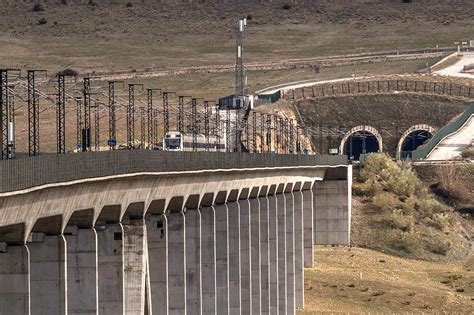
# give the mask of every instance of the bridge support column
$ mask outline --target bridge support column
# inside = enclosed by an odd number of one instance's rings
[[[67,243],[67,282],[68,314],[97,314],[98,310],[98,250],[97,235],[95,229],[91,228],[85,229],[74,226],[68,226],[66,232],[65,236]]]
[[[249,198],[250,211],[251,229],[250,227],[251,235],[251,248],[250,252],[251,256],[251,296],[252,314],[261,314],[261,269],[262,265],[261,256],[260,249],[261,251],[261,233],[260,229],[261,219],[260,204],[258,198],[257,199],[258,189],[254,197]],[[268,266],[265,267],[268,269]]]
[[[201,303],[202,299],[201,280],[201,219],[199,210],[195,209],[187,209],[185,213],[185,245],[186,253],[185,251],[186,269],[186,310],[187,314],[195,314],[197,315],[202,313],[202,308]]]
[[[123,314],[124,310],[124,272],[123,231],[122,224],[117,223],[113,224],[96,225],[97,238],[98,242],[98,284],[99,314]]]
[[[282,315],[286,314],[287,306],[287,280],[286,237],[286,200],[285,196],[282,192],[284,184],[279,186],[276,197],[277,201],[278,239],[277,237],[278,247],[278,285],[279,309],[278,313]]]
[[[313,210],[313,194],[310,188],[311,183],[307,183],[303,188],[302,195],[303,193],[303,207],[304,239],[304,268],[310,268],[314,267],[314,250],[313,248],[314,244],[313,223],[314,225]]]
[[[151,307],[154,314],[168,314],[168,240],[167,219],[165,215],[152,215],[146,220],[149,269],[150,284],[151,290]]]
[[[275,191],[276,187],[272,186],[269,191],[268,199],[269,235],[269,282],[270,304],[270,314],[278,314],[279,306],[279,266],[278,251],[279,247],[278,240],[279,235],[278,231],[279,225],[277,199],[275,195]]]
[[[124,238],[123,245],[124,243],[124,280],[125,314],[145,314],[145,294],[146,284],[145,286],[147,256],[146,247],[146,240],[147,238],[145,225],[143,219],[132,219],[128,222],[123,224]]]
[[[240,208],[238,202],[230,202],[228,205],[229,238],[229,310],[230,314],[241,314],[241,258],[240,229]]]
[[[240,208],[240,244],[241,248],[240,252],[241,258],[241,314],[251,314],[252,310],[252,294],[251,271],[251,249],[250,226],[250,205],[248,199],[242,199],[238,201]]]
[[[348,180],[327,180],[315,182],[313,190],[314,194],[314,221],[315,243],[319,245],[350,245],[350,227],[351,205],[351,181],[352,171],[349,167],[346,171]]]
[[[294,243],[295,281],[295,307],[298,309],[304,309],[304,268],[303,245],[303,195],[299,188],[293,192],[294,204]]]
[[[183,212],[171,212],[167,215],[168,223],[168,272],[169,314],[186,314],[186,303],[187,299],[186,294],[186,247],[185,243],[186,239],[185,234],[185,217]]]
[[[261,299],[261,314],[270,314],[270,258],[269,235],[269,202],[266,196],[264,197],[259,197],[260,213],[260,251],[261,271],[260,275],[261,279],[260,281]]]
[[[13,245],[11,246],[7,246],[5,252],[0,252],[0,314],[30,314],[30,295],[29,252],[27,246],[23,245]]]
[[[215,222],[216,218],[214,208],[212,207],[203,207],[201,210],[201,266],[202,288],[202,314],[217,314],[216,308],[217,306],[216,297],[216,226]]]
[[[229,241],[230,229],[228,217],[228,209],[226,204],[219,204],[213,207],[215,211],[216,249],[216,284],[217,306],[217,314],[222,314],[224,315],[229,314],[229,261],[230,243]]]
[[[30,269],[31,309],[34,314],[68,314],[67,299],[67,256],[66,241],[63,235],[40,235],[36,234],[33,239],[33,242],[27,244],[30,252]]]
[[[295,222],[294,209],[293,186],[292,184],[288,184],[285,194],[286,208],[286,254],[287,286],[287,314],[290,315],[295,313],[295,264]]]

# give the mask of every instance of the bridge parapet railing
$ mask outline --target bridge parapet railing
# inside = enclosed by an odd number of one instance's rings
[[[443,139],[460,129],[474,113],[474,104],[471,104],[459,117],[449,124],[440,129],[437,133],[433,135],[433,136],[426,145],[412,152],[412,160],[418,160],[425,159]]]
[[[150,172],[178,172],[208,170],[262,168],[288,167],[324,165],[347,165],[347,156],[311,155],[251,154],[204,152],[197,153],[191,152],[162,152],[147,150],[117,150],[106,152],[91,152],[43,155],[35,157],[21,159],[0,161],[0,173],[2,180],[0,184],[0,193],[16,191],[48,184],[66,182],[77,180],[127,174]]]

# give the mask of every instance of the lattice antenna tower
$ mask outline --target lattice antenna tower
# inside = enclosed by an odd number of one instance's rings
[[[236,53],[235,77],[235,96],[238,97],[244,96],[245,92],[245,69],[243,61],[243,33],[247,25],[247,19],[245,18],[240,20],[239,20],[236,33],[237,50]]]

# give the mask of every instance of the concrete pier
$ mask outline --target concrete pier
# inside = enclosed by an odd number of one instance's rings
[[[270,219],[269,216],[269,201],[267,197],[268,187],[263,187],[260,192],[258,200],[260,209],[260,279],[260,290],[261,314],[270,314],[270,263],[269,228]]]
[[[186,294],[186,248],[185,243],[186,239],[185,232],[185,216],[183,212],[176,212],[172,211],[167,215],[168,231],[168,299],[168,309],[170,315],[186,314],[186,303],[187,299]]]
[[[143,219],[133,219],[123,224],[124,236],[124,250],[124,296],[125,314],[145,314],[145,289],[146,259],[147,258],[146,251],[146,227]]]
[[[278,247],[278,309],[279,309],[278,313],[282,315],[287,314],[287,265],[286,228],[287,230],[286,221],[286,197],[284,193],[284,184],[278,185],[276,198],[277,200],[277,209],[278,231],[277,237]]]
[[[185,254],[186,264],[186,310],[187,314],[194,314],[198,315],[202,313],[201,303],[202,299],[201,280],[201,217],[200,212],[196,209],[187,209],[185,213],[185,237],[186,239],[185,244],[186,250]],[[205,275],[205,277],[210,277],[213,275]]]
[[[63,235],[42,235],[39,233],[33,237],[33,242],[27,244],[30,252],[30,288],[31,310],[33,314],[47,315],[52,314],[68,314],[67,283],[67,254],[66,241]]]
[[[101,224],[96,226],[98,244],[98,287],[99,313],[108,315],[121,314],[124,312],[124,272],[123,231],[122,224],[117,223]]]
[[[241,263],[240,224],[241,217],[239,204],[237,201],[238,191],[232,191],[229,196],[228,211],[229,233],[229,307],[229,314],[241,314]]]
[[[217,314],[216,277],[216,232],[215,211],[212,206],[209,206],[201,208],[201,269],[202,279],[202,314]]]
[[[11,246],[6,246],[5,251],[0,253],[0,314],[29,314],[30,310],[30,287],[29,252],[27,246],[23,245],[13,245]]]
[[[303,234],[304,242],[304,268],[310,268],[314,267],[314,250],[313,248],[314,240],[313,223],[314,225],[313,210],[313,193],[311,190],[311,184],[313,183],[308,182],[303,185],[303,192],[302,190],[303,198],[303,218],[304,230]]]
[[[270,314],[278,314],[279,308],[279,261],[278,248],[279,250],[278,238],[279,234],[278,233],[279,224],[278,215],[278,208],[277,199],[275,195],[276,185],[272,185],[269,189],[268,196],[269,228],[269,280],[270,309]]]
[[[304,309],[304,271],[303,242],[304,244],[303,235],[303,195],[301,191],[301,185],[299,182],[295,187],[293,192],[294,206],[294,247],[295,291],[295,305],[296,309]]]
[[[213,207],[215,211],[216,224],[215,228],[216,232],[216,290],[217,314],[229,314],[229,236],[230,230],[228,216],[228,209],[226,204],[218,204]],[[225,199],[226,195],[222,198]]]
[[[67,282],[68,314],[98,314],[98,246],[96,230],[92,228],[84,229],[72,226],[66,229],[65,236],[67,244]]]
[[[293,184],[287,184],[285,191],[286,215],[286,268],[287,300],[287,315],[294,314],[296,305],[295,300],[295,222],[294,207],[293,188]]]
[[[151,295],[151,306],[153,313],[164,314],[168,314],[168,238],[167,219],[165,215],[151,215],[146,222],[148,241],[147,239],[148,250],[150,287]]]
[[[258,187],[251,190],[249,202],[250,208],[250,240],[251,248],[250,252],[251,256],[251,296],[252,314],[262,314],[261,305],[261,269],[263,266],[261,260],[261,227],[260,225],[262,221],[261,218],[260,203],[258,197],[259,191]]]
[[[350,245],[350,228],[351,206],[351,181],[346,179],[342,180],[335,176],[340,174],[334,174],[335,180],[316,181],[313,187],[314,199],[314,231],[315,243],[319,245]]]
[[[241,272],[241,314],[250,314],[252,311],[252,293],[251,270],[251,239],[250,230],[251,228],[250,223],[251,219],[250,212],[250,205],[248,199],[246,199],[248,195],[248,191],[241,194],[241,198],[238,202],[240,210],[240,250]]]

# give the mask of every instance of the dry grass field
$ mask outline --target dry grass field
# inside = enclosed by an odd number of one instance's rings
[[[59,0],[37,1],[43,3],[43,11],[36,12],[32,10],[33,2],[1,0],[0,21],[0,67],[41,68],[51,70],[58,70],[73,66],[82,72],[97,70],[142,69],[153,66],[160,69],[180,66],[233,64],[235,42],[233,29],[238,18],[249,17],[249,26],[245,35],[246,61],[281,60],[329,55],[399,49],[452,46],[454,41],[472,38],[474,2],[466,0],[442,1],[414,1],[410,5],[397,0],[379,0],[291,1],[287,0],[263,1],[159,1],[93,0],[89,1]],[[285,2],[291,7],[287,10],[283,9]]]
[[[374,250],[352,247],[330,247],[316,246],[315,251],[316,268],[305,270],[305,309],[297,314],[422,314],[472,314],[474,307],[474,258],[461,263],[440,263],[400,258],[385,254]]]

